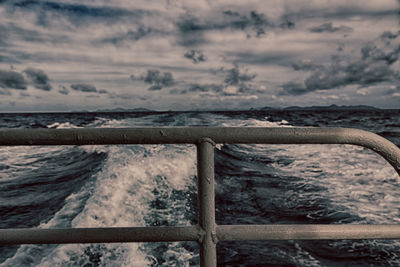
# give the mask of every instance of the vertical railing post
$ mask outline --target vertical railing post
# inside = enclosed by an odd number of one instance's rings
[[[215,207],[214,172],[214,148],[215,144],[210,138],[201,138],[197,144],[198,182],[199,214],[199,225],[204,231],[204,235],[200,245],[200,265],[203,266],[212,267],[217,265],[216,254],[216,241]]]

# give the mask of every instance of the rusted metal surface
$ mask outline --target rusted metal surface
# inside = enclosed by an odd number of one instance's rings
[[[203,233],[199,227],[195,226],[189,226],[185,227],[124,227],[102,228],[77,228],[55,229],[0,229],[0,244],[50,244],[73,243],[100,243],[123,242],[163,242],[186,241],[198,241],[202,239]]]
[[[221,225],[217,226],[217,236],[219,241],[257,240],[309,240],[332,239],[400,239],[400,225],[356,225],[352,224],[332,225],[298,225]]]
[[[200,266],[216,266],[217,262],[216,257],[216,235],[215,212],[215,197],[214,193],[215,191],[214,187],[215,183],[214,179],[215,174],[214,167],[214,148],[215,144],[210,138],[202,138],[197,142],[198,180],[199,220],[199,225],[204,232],[204,236],[200,243]]]
[[[365,147],[371,149],[385,158],[396,170],[400,176],[400,149],[388,140],[373,133],[357,129],[343,128],[286,127],[250,127],[246,128],[240,127],[177,127],[175,128],[93,128],[71,129],[0,129],[0,145],[4,146],[15,145],[83,145],[130,144],[170,144],[174,143],[183,144],[195,144],[202,138],[208,137],[216,143],[293,144],[351,144]]]

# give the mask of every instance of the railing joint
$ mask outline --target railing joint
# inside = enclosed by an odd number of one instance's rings
[[[216,145],[216,144],[211,138],[207,137],[203,137],[199,139],[198,140],[196,143],[198,145],[202,143],[206,142],[210,143],[214,148]]]
[[[197,225],[198,233],[198,237],[197,241],[199,244],[203,243],[206,233],[206,232],[201,226]]]
[[[218,237],[216,231],[212,231],[211,234],[211,238],[214,244],[217,244],[219,240],[218,241]]]

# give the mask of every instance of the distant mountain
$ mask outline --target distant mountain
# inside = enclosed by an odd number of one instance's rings
[[[116,108],[112,109],[102,109],[94,111],[96,112],[154,112],[154,110],[152,110],[144,108],[125,109],[123,108]]]
[[[344,105],[340,106],[333,104],[334,105],[326,106],[308,106],[304,107],[296,106],[292,106],[284,108],[276,108],[268,107],[268,106],[260,108],[254,109],[252,110],[379,110],[379,108],[374,107],[366,105],[362,105],[346,106]]]
[[[256,110],[275,110],[278,108],[272,108],[274,107],[265,106],[267,107],[263,107]]]
[[[303,107],[293,106],[284,108],[283,110],[379,110],[378,108],[366,105],[345,106],[344,105],[340,106],[333,104],[334,105],[326,106],[315,106]]]

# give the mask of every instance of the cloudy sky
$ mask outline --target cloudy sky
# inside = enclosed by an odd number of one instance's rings
[[[335,1],[317,0],[271,0],[267,1],[203,0],[180,1],[82,0],[53,1],[31,0],[0,0],[0,111],[51,111],[92,110],[110,108],[135,108],[142,107],[159,110],[218,109],[243,109],[270,106],[275,107],[321,105],[356,105],[363,104],[389,108],[400,108],[400,20],[398,0],[339,0]]]

